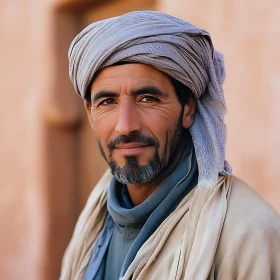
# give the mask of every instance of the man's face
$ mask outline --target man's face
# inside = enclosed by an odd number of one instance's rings
[[[94,81],[91,88],[91,94],[92,106],[86,105],[87,112],[98,139],[99,147],[103,156],[109,165],[115,178],[122,183],[127,184],[143,184],[148,182],[155,178],[162,170],[168,166],[170,159],[172,159],[180,142],[183,129],[182,123],[183,109],[177,98],[174,88],[168,76],[151,66],[140,64],[123,64],[125,65],[107,67],[99,72]]]

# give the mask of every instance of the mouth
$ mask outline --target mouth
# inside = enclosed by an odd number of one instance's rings
[[[142,152],[146,149],[152,146],[143,143],[133,142],[130,143],[120,144],[115,147],[116,150],[124,155],[129,156],[137,155],[138,154]]]

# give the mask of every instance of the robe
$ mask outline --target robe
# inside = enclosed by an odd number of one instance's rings
[[[233,176],[220,176],[219,181],[205,202],[201,203],[195,199],[200,197],[199,188],[195,188],[183,199],[174,212],[169,215],[150,238],[141,247],[122,279],[150,280],[154,279],[217,280],[221,279],[232,280],[257,280],[280,279],[280,217],[273,208],[269,205],[244,182]],[[94,243],[103,225],[106,214],[106,183],[111,175],[107,172],[93,192],[84,211],[79,220],[69,247],[65,255],[62,269],[61,280],[72,279],[78,280],[82,279],[88,263]]]

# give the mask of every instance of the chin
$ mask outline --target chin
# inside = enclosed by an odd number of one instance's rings
[[[144,184],[149,182],[159,175],[158,174],[161,172],[161,164],[154,158],[150,160],[148,164],[144,165],[140,165],[136,157],[127,157],[126,160],[126,165],[123,167],[118,166],[116,162],[112,161],[109,165],[112,173],[115,179],[121,183],[124,184]]]

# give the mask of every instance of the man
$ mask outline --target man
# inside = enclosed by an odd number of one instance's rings
[[[97,136],[100,151],[110,168],[94,189],[78,222],[72,239],[64,257],[61,279],[187,279],[228,279],[252,279],[257,280],[280,279],[280,220],[278,214],[244,183],[231,175],[231,168],[225,160],[226,131],[224,117],[226,111],[222,88],[224,74],[221,54],[214,51],[209,33],[184,21],[159,12],[144,11],[130,13],[91,24],[74,39],[69,50],[70,76],[76,91],[82,97],[89,120]]]

